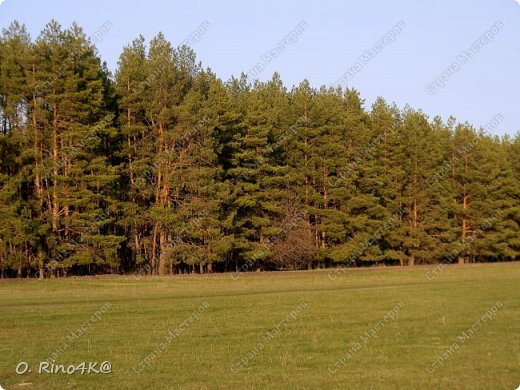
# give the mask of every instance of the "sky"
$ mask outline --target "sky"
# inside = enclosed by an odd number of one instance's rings
[[[438,0],[429,2],[408,0],[385,1],[381,0],[259,1],[234,1],[194,0],[190,1],[130,0],[121,1],[27,0],[0,0],[0,27],[5,29],[14,19],[24,23],[32,37],[37,37],[42,28],[53,18],[66,27],[76,20],[96,43],[101,57],[115,72],[121,49],[141,34],[148,40],[161,31],[175,46],[188,42],[205,68],[209,66],[222,80],[244,72],[261,80],[268,80],[276,70],[288,89],[306,79],[315,87],[340,85],[359,90],[368,110],[378,95],[402,108],[407,104],[416,109],[421,109],[432,118],[438,114],[446,121],[451,114],[460,122],[468,121],[477,127],[489,125],[487,129],[492,135],[516,134],[520,129],[520,0]]]

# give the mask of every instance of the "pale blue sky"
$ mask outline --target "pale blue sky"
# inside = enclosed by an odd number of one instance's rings
[[[375,0],[345,1],[334,0],[306,1],[223,1],[199,0],[192,1],[128,0],[123,1],[19,0],[0,0],[0,27],[5,27],[14,19],[24,22],[34,38],[52,17],[67,27],[75,19],[90,36],[108,20],[113,26],[97,45],[102,58],[107,61],[111,70],[115,70],[122,47],[140,34],[149,39],[161,30],[173,44],[179,44],[205,21],[209,22],[197,43],[192,45],[202,63],[224,79],[250,70],[266,51],[273,48],[303,20],[306,27],[291,44],[257,76],[262,80],[269,79],[274,71],[278,71],[288,88],[306,78],[315,86],[332,84],[344,74],[398,22],[403,21],[405,26],[400,33],[348,81],[348,85],[359,89],[369,106],[378,95],[403,107],[407,103],[416,108],[421,108],[431,116],[438,114],[445,119],[452,114],[460,121],[466,120],[478,126],[484,125],[499,113],[505,118],[493,132],[497,134],[516,133],[520,128],[520,6],[516,0],[437,0],[429,2],[407,0],[391,1]],[[462,50],[466,50],[498,21],[503,26],[477,54],[449,76],[445,86],[432,95],[425,92],[425,86],[432,83],[455,61]]]

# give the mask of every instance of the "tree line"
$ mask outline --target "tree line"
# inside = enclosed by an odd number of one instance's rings
[[[148,43],[140,36],[123,49],[114,75],[100,59],[96,47],[77,24],[65,29],[53,20],[34,41],[23,26],[15,21],[1,33],[0,44],[0,276],[45,277],[107,273],[169,274],[173,273],[321,268],[334,266],[409,265],[429,263],[511,261],[520,257],[520,135],[499,137],[490,133],[503,118],[498,113],[485,128],[429,116],[408,106],[402,109],[379,98],[368,109],[357,90],[332,87],[313,88],[306,80],[288,90],[276,72],[267,83],[248,79],[244,74],[224,82],[197,61],[194,53],[188,46],[174,47],[160,33]]]

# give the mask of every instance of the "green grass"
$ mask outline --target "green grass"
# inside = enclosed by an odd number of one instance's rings
[[[272,388],[305,389],[351,388],[356,389],[516,389],[520,384],[520,263],[497,265],[450,267],[430,282],[425,276],[430,267],[350,270],[331,282],[327,271],[242,274],[239,280],[233,280],[229,274],[135,279],[130,277],[73,278],[57,280],[0,281],[0,385],[7,389],[222,389]],[[57,363],[69,365],[86,361],[111,361],[111,374],[37,374],[33,367],[57,350],[68,334],[76,329],[106,302],[110,302],[110,309],[57,358]],[[504,306],[455,352],[432,375],[425,369],[498,301]],[[371,339],[362,344],[360,337],[375,326],[400,301],[403,305],[396,318],[385,322]],[[205,302],[210,306],[188,324],[175,339],[165,342],[169,329],[173,330]],[[265,332],[271,331],[302,301],[308,305],[280,328],[280,333],[267,342],[264,338]],[[362,347],[333,375],[327,368],[347,352],[357,341]],[[260,343],[264,347],[239,371],[235,374],[230,367]],[[133,369],[139,362],[158,348],[162,341],[166,348],[138,374]],[[34,371],[20,376],[15,373],[15,366],[22,361],[28,362]]]

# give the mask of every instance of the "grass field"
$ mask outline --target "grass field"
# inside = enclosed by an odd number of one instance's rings
[[[328,271],[241,274],[237,281],[228,274],[158,278],[109,277],[19,281],[0,281],[0,385],[5,389],[230,389],[264,388],[311,389],[343,388],[362,389],[516,389],[520,384],[520,264],[516,264],[452,266],[432,277],[431,267],[349,270],[331,281]],[[111,373],[37,373],[37,366],[47,359],[66,366],[83,362],[111,362]],[[25,361],[32,372],[18,375],[25,367]]]

